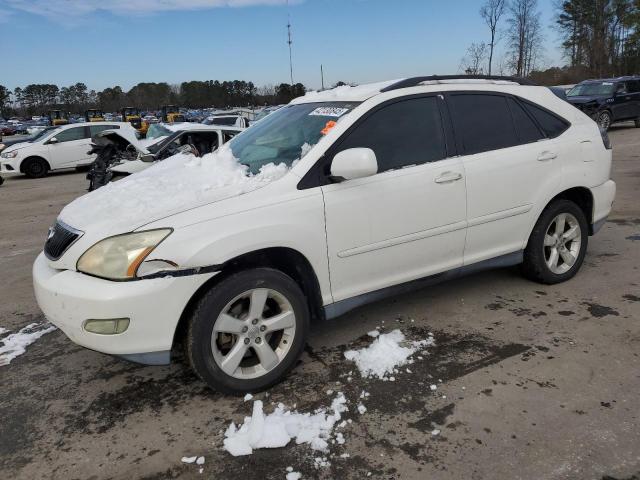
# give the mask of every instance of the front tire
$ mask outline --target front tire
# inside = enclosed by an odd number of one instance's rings
[[[588,242],[588,224],[584,213],[581,208],[572,201],[561,199],[553,202],[543,211],[530,236],[524,255],[522,270],[525,277],[543,284],[554,284],[566,281],[573,277],[581,267],[585,256]]]
[[[42,178],[46,176],[48,172],[49,168],[48,164],[44,159],[37,157],[33,157],[31,158],[27,158],[24,162],[23,171],[25,175],[29,178]]]
[[[307,339],[310,315],[305,296],[296,282],[282,272],[267,268],[258,268],[233,274],[212,287],[199,301],[190,320],[186,341],[187,356],[194,371],[212,389],[229,394],[240,394],[263,390],[279,382],[295,365],[302,353]]]
[[[597,117],[597,122],[600,128],[605,131],[608,131],[611,125],[612,121],[611,113],[610,112],[605,110],[605,111],[600,112]]]

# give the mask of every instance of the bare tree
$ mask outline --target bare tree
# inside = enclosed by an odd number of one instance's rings
[[[542,48],[542,28],[540,20],[540,13],[538,10],[537,0],[512,0],[508,7],[508,16],[507,21],[509,25],[508,32],[509,45],[510,65],[514,73],[518,76],[526,76],[531,72],[540,56]]]
[[[489,44],[488,75],[492,75],[492,63],[496,44],[498,40],[497,35],[497,29],[499,22],[505,11],[506,5],[505,0],[486,0],[486,3],[480,8],[480,14],[489,28],[490,30],[491,40]]]
[[[487,57],[489,49],[488,45],[483,42],[477,44],[473,42],[470,47],[469,47],[465,56],[461,61],[460,69],[467,75],[479,75],[485,73],[482,65]]]

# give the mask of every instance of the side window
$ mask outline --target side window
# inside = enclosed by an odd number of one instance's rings
[[[531,143],[545,138],[545,135],[540,130],[536,124],[515,99],[509,97],[507,101],[511,110],[519,139],[521,143]]]
[[[625,82],[620,82],[619,84],[618,82],[616,89],[616,93],[621,94],[626,94],[627,92],[627,86]]]
[[[70,128],[62,131],[55,135],[55,137],[58,141],[60,143],[72,141],[79,140],[86,138],[85,135],[85,127],[76,127],[74,128]]]
[[[121,128],[117,125],[95,125],[89,127],[90,129],[90,133],[91,137],[102,131],[107,130],[117,129]]]
[[[379,173],[386,171],[443,159],[446,155],[446,147],[443,128],[437,98],[432,96],[405,100],[393,103],[374,112],[348,134],[347,138],[338,145],[340,151],[352,148],[371,148],[376,154]]]
[[[547,111],[528,102],[523,102],[525,109],[533,116],[545,133],[548,138],[555,138],[562,134],[570,126],[567,122],[555,115]]]
[[[508,106],[506,97],[500,95],[484,94],[477,94],[454,94],[449,97],[449,101],[452,108],[456,133],[461,139],[465,154],[473,154],[510,147],[520,143],[514,125]]]
[[[223,131],[223,142],[225,143],[232,139],[238,132],[232,131]]]
[[[627,82],[629,93],[640,93],[640,80],[633,80],[628,82]]]

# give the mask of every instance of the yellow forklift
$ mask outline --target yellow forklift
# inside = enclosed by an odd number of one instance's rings
[[[50,123],[50,125],[53,126],[67,125],[69,122],[68,115],[67,117],[66,113],[60,110],[51,110],[48,112],[48,116]]]
[[[145,136],[148,130],[149,126],[147,122],[143,121],[138,108],[132,107],[125,107],[121,109],[122,122],[128,122],[137,130],[144,136]]]
[[[88,122],[101,122],[105,120],[104,115],[102,111],[97,109],[89,109],[85,111],[85,120]]]
[[[185,122],[186,120],[184,116],[179,112],[179,108],[174,105],[166,105],[161,108],[162,116],[162,120],[167,123]]]

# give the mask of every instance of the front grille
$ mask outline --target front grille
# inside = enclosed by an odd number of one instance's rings
[[[62,222],[57,221],[54,226],[50,228],[48,236],[45,244],[44,251],[45,255],[51,260],[58,260],[64,253],[83,233],[70,227]]]

